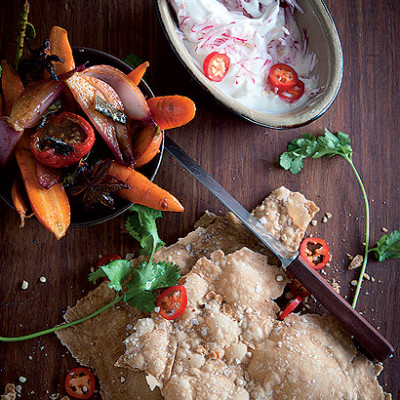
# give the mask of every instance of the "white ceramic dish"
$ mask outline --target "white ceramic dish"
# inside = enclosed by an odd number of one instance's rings
[[[309,49],[316,54],[318,60],[317,73],[319,77],[319,86],[323,87],[322,93],[316,98],[311,99],[299,109],[282,114],[272,114],[255,110],[245,106],[222,91],[206,78],[194,62],[178,33],[174,11],[167,0],[154,0],[156,10],[162,27],[168,40],[179,59],[203,88],[211,94],[218,101],[235,113],[257,124],[270,128],[283,129],[301,126],[310,123],[319,117],[330,107],[337,95],[342,81],[343,65],[343,55],[340,40],[333,20],[326,6],[322,0],[298,1],[304,13],[296,11],[295,17],[300,28],[305,30],[308,38]]]

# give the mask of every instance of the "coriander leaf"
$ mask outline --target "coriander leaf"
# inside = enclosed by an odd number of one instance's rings
[[[124,62],[130,66],[130,67],[135,68],[139,65],[143,63],[143,60],[138,56],[134,54],[128,54],[123,60]]]
[[[0,78],[2,75],[2,67],[0,65]]]
[[[335,135],[325,128],[325,136],[319,136],[317,139],[317,145],[315,153],[312,157],[315,158],[319,158],[326,155],[331,157],[335,155],[342,155],[340,156],[352,155],[353,151],[350,145],[350,139],[348,135],[341,132],[339,132]]]
[[[125,260],[114,260],[106,265],[99,267],[99,269],[89,275],[89,280],[95,283],[99,277],[107,277],[110,281],[108,285],[110,289],[114,289],[118,292],[122,290],[122,282],[127,279],[130,274],[132,270],[132,265],[129,261]]]
[[[300,138],[292,140],[288,145],[287,151],[283,153],[280,157],[280,165],[285,169],[290,171],[291,173],[296,174],[300,172],[303,167],[303,159],[314,155],[317,144],[317,139],[309,134],[302,134],[304,135]]]
[[[139,311],[146,311],[150,312],[154,310],[154,299],[151,293],[154,290],[175,285],[180,278],[179,268],[176,264],[163,262],[159,263],[147,262],[142,262],[137,268],[133,270],[132,279],[127,284],[127,290],[124,296],[124,301],[129,303],[132,307],[136,307]]]
[[[296,156],[296,155],[289,152],[284,152],[280,157],[280,164],[285,170],[289,170],[292,174],[296,174],[300,172],[303,167],[303,158],[301,157]]]
[[[163,216],[162,215],[161,211],[137,204],[134,204],[128,209],[133,212],[136,212],[127,218],[126,224],[126,228],[131,235],[137,240],[139,241],[142,248],[139,254],[152,255],[166,244],[159,237],[156,225],[156,219]]]
[[[387,235],[383,235],[378,241],[376,247],[369,250],[369,252],[373,252],[378,261],[381,262],[387,259],[394,259],[400,257],[400,231],[396,230]]]
[[[132,288],[126,293],[124,297],[124,301],[128,303],[131,307],[135,308],[139,311],[148,312],[153,312],[155,308],[154,301],[154,295],[150,292],[136,289]]]

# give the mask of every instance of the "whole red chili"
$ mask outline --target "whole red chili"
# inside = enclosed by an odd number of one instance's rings
[[[70,166],[76,163],[91,150],[95,141],[95,134],[91,125],[83,118],[75,114],[68,112],[62,112],[62,113],[48,117],[44,125],[40,128],[31,136],[30,143],[30,149],[37,160],[43,164],[55,168],[61,168]]]
[[[310,237],[303,240],[300,246],[300,254],[303,259],[309,263],[311,267],[317,270],[321,269],[329,262],[330,258],[330,253],[328,245],[323,239],[315,237]]]

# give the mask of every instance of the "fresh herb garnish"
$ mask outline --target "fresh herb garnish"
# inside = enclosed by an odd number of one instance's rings
[[[134,69],[135,68],[139,65],[143,63],[143,59],[142,59],[138,56],[134,54],[128,54],[123,60],[124,62]]]
[[[133,268],[131,263],[127,260],[115,260],[103,266],[89,275],[89,281],[94,283],[101,278],[109,278],[109,288],[114,289],[117,293],[113,301],[93,313],[78,320],[28,335],[16,337],[0,337],[0,342],[15,342],[27,340],[58,331],[81,323],[92,318],[121,301],[125,302],[141,311],[150,312],[154,311],[155,306],[154,291],[158,289],[169,287],[176,285],[181,276],[177,264],[162,262],[153,262],[153,254],[164,245],[157,232],[155,220],[161,216],[161,212],[144,206],[134,205],[129,210],[138,214],[129,216],[127,224],[128,230],[140,243],[143,254],[150,254],[149,260],[141,263],[137,268]]]
[[[127,230],[134,238],[140,242],[141,248],[140,253],[146,255],[152,256],[156,252],[165,244],[159,237],[156,225],[156,219],[162,217],[162,212],[139,204],[134,204],[128,210],[135,213],[127,217],[126,226]]]
[[[388,235],[386,234],[381,237],[377,242],[376,247],[369,249],[369,252],[373,253],[379,262],[381,262],[387,259],[394,259],[400,257],[400,233],[397,229]]]
[[[96,95],[95,106],[95,110],[99,112],[105,116],[112,119],[114,121],[122,124],[126,124],[127,122],[127,117],[122,111],[118,109],[108,102],[102,99],[100,96]]]
[[[362,180],[353,163],[352,158],[353,151],[350,144],[350,138],[346,133],[339,132],[335,135],[325,128],[325,135],[316,137],[309,134],[305,134],[300,138],[292,140],[288,145],[287,151],[280,155],[280,166],[294,174],[299,173],[303,167],[303,160],[307,158],[319,158],[325,156],[331,157],[337,155],[342,156],[350,165],[355,174],[363,195],[366,212],[366,235],[364,257],[352,305],[355,309],[356,306],[366,268],[369,252],[374,252],[377,256],[378,261],[400,257],[400,242],[399,244],[400,234],[397,230],[387,235],[383,235],[379,240],[375,248],[369,250],[370,222],[370,214],[368,198]]]

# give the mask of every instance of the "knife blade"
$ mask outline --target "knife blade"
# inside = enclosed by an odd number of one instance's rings
[[[304,285],[323,306],[342,323],[346,329],[371,357],[381,362],[394,353],[394,348],[380,333],[334,290],[322,276],[318,273],[300,256],[298,252],[292,253],[276,238],[230,194],[210,175],[170,138],[165,136],[164,148],[191,174],[200,182],[230,210],[281,262],[283,267]]]

